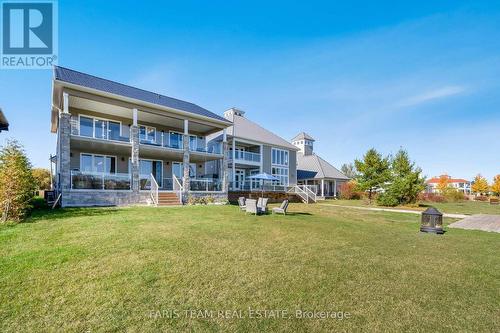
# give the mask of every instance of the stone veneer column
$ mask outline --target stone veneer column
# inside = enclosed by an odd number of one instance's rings
[[[139,129],[137,125],[132,125],[130,128],[130,135],[132,147],[131,152],[131,163],[132,185],[132,191],[138,200],[139,197],[140,187],[139,160],[139,143],[140,145],[139,136]]]
[[[70,146],[71,124],[71,113],[60,113],[58,130],[59,130],[60,149],[58,158],[60,159],[60,169],[59,171],[60,179],[59,179],[62,196],[62,200],[61,205],[65,206],[64,200],[68,198],[71,187],[71,175],[70,152]]]
[[[228,145],[227,141],[222,143],[222,150],[223,154],[222,165],[222,191],[226,193],[228,193],[229,187],[229,182],[228,163],[228,159],[227,155],[228,149]]]
[[[183,156],[183,189],[184,187],[183,196],[183,202],[187,202],[190,186],[190,175],[189,171],[190,165],[189,139],[189,135],[184,134],[183,137],[183,151],[184,149]]]

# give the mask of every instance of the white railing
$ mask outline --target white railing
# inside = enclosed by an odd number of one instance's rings
[[[222,190],[222,182],[218,180],[206,179],[199,179],[191,178],[190,181],[190,191],[211,192],[223,191]]]
[[[127,173],[107,173],[97,172],[77,171],[71,170],[71,189],[80,190],[90,189],[95,190],[131,190],[131,175]]]
[[[182,201],[182,197],[183,187],[181,183],[180,183],[178,179],[175,175],[171,175],[173,176],[173,189],[174,191],[177,195],[179,199],[181,205],[183,203]]]
[[[298,185],[308,196],[312,201],[317,202],[317,186],[315,185]]]
[[[159,187],[157,182],[153,175],[154,174],[150,174],[151,185],[150,186],[150,193],[153,204],[157,206],[158,204],[158,200],[159,196],[158,191],[159,193]]]
[[[309,197],[305,191],[298,186],[296,184],[295,186],[291,186],[288,190],[287,193],[293,193],[297,195],[301,198],[303,202],[308,204],[309,202]]]
[[[260,163],[261,159],[261,155],[260,153],[256,153],[243,151],[238,151],[238,150],[234,152],[235,156],[235,160],[247,161]],[[232,159],[233,157],[233,151],[228,151],[227,154],[228,159]]]

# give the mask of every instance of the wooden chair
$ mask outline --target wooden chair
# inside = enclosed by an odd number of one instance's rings
[[[280,207],[276,207],[272,209],[272,213],[274,214],[274,213],[286,215],[287,210],[289,203],[289,201],[288,200],[284,200],[281,205]]]
[[[259,213],[263,214],[267,213],[267,204],[269,199],[267,198],[259,198],[259,200],[257,204],[258,209]]]
[[[238,202],[240,210],[245,211],[246,209],[246,198],[244,197],[239,197],[238,200]]]
[[[247,199],[246,202],[246,213],[249,213],[257,215],[258,214],[257,201],[253,199]]]

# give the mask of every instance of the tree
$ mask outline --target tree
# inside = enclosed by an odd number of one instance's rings
[[[493,178],[493,182],[491,186],[491,190],[495,195],[500,196],[500,173]]]
[[[400,149],[391,160],[390,181],[384,186],[385,192],[377,198],[378,202],[384,205],[393,206],[404,204],[416,203],[418,196],[425,188],[425,179],[421,176],[422,170],[418,167],[410,159],[407,151]]]
[[[36,188],[39,190],[50,190],[51,184],[51,178],[50,171],[46,169],[42,168],[34,168],[32,171],[33,178],[35,179],[36,184]]]
[[[0,207],[2,216],[1,221],[4,222],[8,219],[16,221],[23,219],[31,207],[31,200],[33,196],[35,188],[35,181],[32,174],[31,165],[21,145],[16,140],[7,141],[7,145],[0,148]]]
[[[372,148],[364,155],[362,160],[355,160],[355,166],[359,173],[357,179],[358,185],[361,190],[368,191],[370,204],[371,202],[373,192],[382,187],[384,183],[390,179],[389,161],[389,157],[384,157],[373,148]]]
[[[487,193],[489,191],[489,187],[486,179],[480,174],[478,174],[475,178],[471,188],[474,193],[483,194]]]
[[[353,163],[348,163],[350,164],[343,164],[341,167],[341,172],[346,176],[352,179],[356,178],[357,176],[357,171]]]
[[[437,188],[441,194],[445,194],[449,189],[451,185],[450,184],[448,175],[444,174],[439,177],[439,181],[437,187]]]

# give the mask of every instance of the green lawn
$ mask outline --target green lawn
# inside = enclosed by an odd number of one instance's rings
[[[442,212],[446,213],[465,214],[495,214],[500,215],[500,205],[491,205],[487,202],[473,201],[464,201],[460,202],[441,203],[427,202],[421,202],[416,206],[405,206],[393,207],[396,209],[400,209],[417,210],[422,211],[431,206],[435,207]],[[327,200],[322,203],[349,206],[373,207],[392,208],[390,207],[379,206],[374,202],[370,205],[367,200]]]
[[[438,332],[452,331],[500,332],[500,234],[452,229],[443,236],[418,233],[418,215],[364,211],[317,205],[292,204],[290,216],[246,216],[235,206],[201,206],[172,208],[68,209],[51,212],[38,212],[30,222],[13,226],[0,226],[0,332],[72,331],[76,332],[115,331],[145,332],[154,331],[323,331]],[[351,315],[349,319],[297,319],[294,312],[299,309],[309,311],[342,311]],[[255,310],[287,310],[287,319],[249,318],[248,308]],[[184,310],[214,310],[213,318],[186,318]],[[219,310],[241,310],[242,318],[216,318]]]

